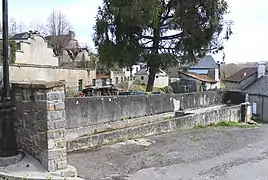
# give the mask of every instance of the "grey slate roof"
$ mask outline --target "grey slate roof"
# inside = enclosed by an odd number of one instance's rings
[[[243,90],[245,91],[252,94],[267,95],[268,97],[268,76],[263,76],[261,77],[250,85]]]
[[[194,65],[189,68],[191,69],[214,69],[219,68],[217,63],[215,62],[214,58],[210,55],[206,55],[206,56],[200,59],[197,64]]]
[[[22,32],[24,33],[20,33],[16,34],[9,39],[17,40],[24,39],[28,39],[30,36],[31,35],[27,32]]]
[[[137,73],[134,74],[137,75],[149,75],[149,69],[148,71],[147,67],[145,67],[141,68]],[[160,73],[161,71],[159,68],[157,73]]]

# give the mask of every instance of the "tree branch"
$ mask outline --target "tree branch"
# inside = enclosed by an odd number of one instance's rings
[[[161,40],[168,40],[178,38],[182,36],[183,34],[183,32],[176,34],[173,35],[160,37]]]

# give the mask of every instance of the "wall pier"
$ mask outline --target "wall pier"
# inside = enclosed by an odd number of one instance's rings
[[[12,83],[13,97],[14,95],[16,109],[15,114],[16,118],[15,127],[17,135],[18,147],[23,151],[27,152],[35,158],[50,172],[62,171],[68,167],[67,159],[66,138],[65,140],[66,130],[65,107],[65,97],[64,82],[54,82],[50,83],[42,82],[25,82],[21,83]]]

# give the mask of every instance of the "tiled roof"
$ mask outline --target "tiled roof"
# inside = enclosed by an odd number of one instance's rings
[[[252,75],[257,72],[257,67],[247,67],[249,68],[244,68],[228,77],[224,79],[224,81],[239,82],[240,82],[246,78]]]
[[[247,92],[252,94],[267,95],[268,97],[268,76],[262,76],[250,85],[244,89]]]
[[[215,62],[214,58],[210,55],[206,55],[206,56],[202,58],[199,60],[198,60],[197,64],[194,65],[189,68],[191,69],[215,69],[219,68],[217,63]]]
[[[214,83],[218,82],[217,81],[207,76],[198,74],[194,72],[182,71],[178,72],[182,74],[193,78],[204,82]]]

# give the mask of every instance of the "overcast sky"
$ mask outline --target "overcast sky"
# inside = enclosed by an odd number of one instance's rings
[[[232,19],[235,23],[233,29],[234,34],[229,41],[225,44],[226,62],[239,62],[262,61],[267,61],[266,51],[268,51],[266,47],[266,42],[268,42],[268,1],[262,0],[227,0],[229,3],[231,13],[228,15],[228,19]],[[27,0],[9,0],[9,17],[14,19],[18,22],[24,24],[26,28],[31,28],[30,25],[35,22],[44,23],[50,13],[54,9],[59,10],[65,14],[72,25],[78,40],[82,43],[86,43],[93,48],[92,37],[93,32],[92,27],[94,24],[98,6],[102,4],[102,0]],[[222,54],[213,57],[217,60],[221,59]]]

